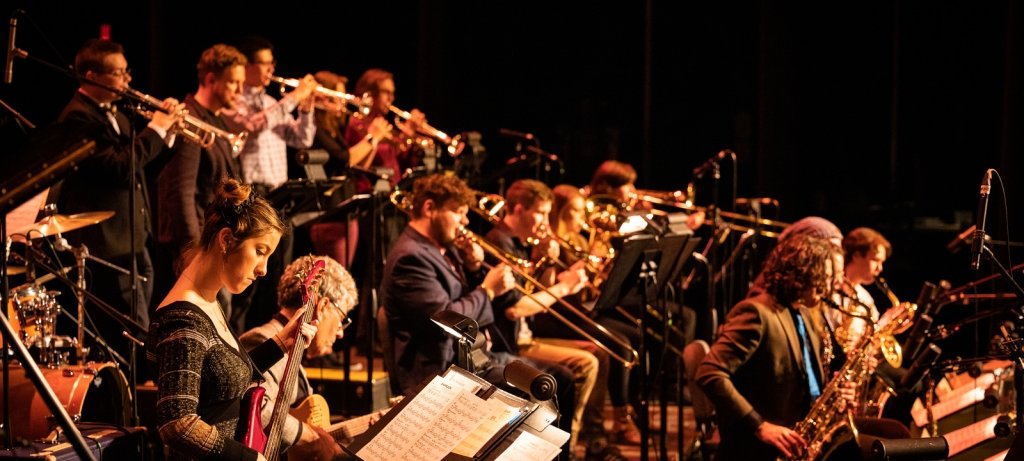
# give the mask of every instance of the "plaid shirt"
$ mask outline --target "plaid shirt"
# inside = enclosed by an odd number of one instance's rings
[[[301,112],[296,120],[291,114],[297,106],[297,102],[292,98],[287,96],[278,101],[267,94],[264,88],[246,86],[239,96],[236,112],[233,117],[235,123],[244,127],[251,134],[241,154],[241,163],[244,182],[266,185],[272,188],[279,186],[288,180],[287,163],[287,146],[303,149],[311,147],[316,130],[312,111],[308,113]]]

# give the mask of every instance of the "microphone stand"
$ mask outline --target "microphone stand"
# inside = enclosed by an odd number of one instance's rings
[[[1015,404],[1017,409],[1015,422],[1017,429],[1023,431],[1018,433],[1019,438],[1024,432],[1024,411],[1020,411],[1024,408],[1024,355],[1019,351],[1014,354],[1014,383],[1016,400]],[[1013,278],[1012,274],[995,256],[982,238],[981,245],[982,254],[996,267],[999,272],[1010,284],[1019,299],[1024,299],[1024,288]],[[1016,314],[1019,316],[1024,316],[1024,306],[1016,306]],[[1019,331],[1024,328],[1018,323],[1017,330]]]

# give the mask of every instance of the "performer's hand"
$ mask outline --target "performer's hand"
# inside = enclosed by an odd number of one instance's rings
[[[580,260],[575,263],[568,269],[558,274],[557,277],[559,283],[564,285],[568,291],[564,296],[575,294],[582,290],[588,284],[588,278],[584,269],[585,261]]]
[[[388,139],[392,138],[393,126],[387,122],[387,120],[381,116],[377,116],[371,120],[367,128],[367,133],[373,136],[375,140],[379,141],[383,139]]]
[[[515,279],[510,268],[503,263],[492,268],[486,275],[482,284],[485,289],[490,291],[495,296],[501,295],[512,289],[515,285]]]
[[[281,332],[276,335],[279,342],[283,347],[286,352],[294,346],[295,342],[295,336],[296,328],[300,328],[302,336],[304,337],[306,347],[308,347],[317,331],[318,320],[308,323],[304,323],[300,326],[299,325],[302,319],[303,313],[307,308],[303,307],[295,311],[292,317]]]
[[[848,382],[838,387],[838,391],[843,401],[840,405],[839,411],[844,411],[847,409],[854,409],[858,406],[857,391],[857,383],[853,382]]]
[[[454,240],[454,247],[458,250],[466,269],[470,271],[477,271],[481,266],[485,258],[484,250],[480,245],[472,241],[470,238],[460,235]]]
[[[806,446],[806,443],[799,434],[788,428],[770,423],[764,422],[756,430],[755,435],[758,439],[767,444],[774,446],[784,455],[788,458],[798,456],[803,453]]]

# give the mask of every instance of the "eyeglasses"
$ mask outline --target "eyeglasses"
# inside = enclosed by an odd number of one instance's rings
[[[328,298],[329,302],[337,309],[341,318],[340,322],[340,328],[344,329],[351,325],[353,321],[352,319],[335,301]]]
[[[126,68],[124,69],[119,69],[111,71],[104,71],[99,73],[101,73],[113,76],[117,78],[123,78],[130,77],[131,73],[131,68]]]

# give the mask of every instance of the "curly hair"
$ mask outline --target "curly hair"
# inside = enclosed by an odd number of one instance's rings
[[[324,260],[325,264],[322,281],[319,285],[319,294],[326,297],[343,312],[347,313],[354,309],[358,301],[358,292],[354,279],[342,265],[332,258],[325,256],[306,255],[295,259],[285,270],[278,284],[278,303],[282,308],[291,309],[296,309],[302,306],[302,285],[310,269],[318,259]]]
[[[245,66],[248,62],[247,57],[234,47],[224,44],[217,44],[203,51],[197,65],[197,77],[201,86],[207,73],[213,73],[218,77],[223,76],[228,69],[235,66]]]
[[[461,204],[469,206],[473,203],[475,196],[473,191],[468,187],[464,181],[456,176],[443,174],[433,174],[418,179],[413,183],[412,201],[413,207],[412,214],[414,218],[422,217],[422,206],[428,200],[432,200],[436,206],[442,206],[449,201],[454,200]]]
[[[764,281],[765,291],[781,303],[789,305],[814,291],[821,293],[830,293],[832,280],[827,269],[840,250],[832,243],[825,239],[804,234],[794,235],[778,244],[768,256],[764,269]]]

